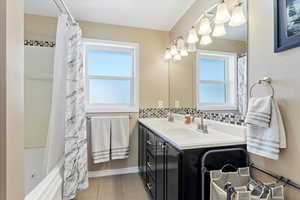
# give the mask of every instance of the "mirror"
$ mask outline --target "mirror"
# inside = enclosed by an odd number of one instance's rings
[[[227,24],[225,26],[226,34],[219,37],[213,37],[214,33],[210,34],[212,42],[206,45],[200,44],[204,38],[199,36],[200,42],[196,42],[197,48],[196,52],[189,52],[187,56],[182,56],[181,60],[169,59],[170,75],[170,105],[173,110],[182,114],[189,112],[190,113],[197,110],[201,112],[226,112],[244,114],[247,108],[247,23],[236,27],[233,27]],[[245,0],[242,5],[245,14],[247,5]],[[198,33],[199,24],[194,28]],[[213,33],[215,24],[211,23]],[[185,40],[188,35],[184,36]]]

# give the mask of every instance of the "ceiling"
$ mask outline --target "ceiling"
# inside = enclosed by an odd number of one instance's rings
[[[77,20],[90,21],[111,24],[129,26],[168,31],[171,29],[185,12],[196,0],[105,0],[64,0],[68,6],[72,14]],[[25,0],[25,13],[47,16],[58,16],[58,10],[52,0]]]

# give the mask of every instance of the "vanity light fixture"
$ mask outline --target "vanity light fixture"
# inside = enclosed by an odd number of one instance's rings
[[[191,30],[190,30],[188,35],[187,42],[187,43],[191,44],[189,43],[195,43],[199,41],[199,40],[195,27],[193,26]]]
[[[247,20],[243,12],[242,0],[235,0],[231,3],[225,0],[221,0],[221,2],[217,3],[205,11],[205,13],[200,16],[189,31],[185,44],[184,38],[181,36],[176,40],[171,42],[171,48],[166,51],[165,56],[166,59],[181,60],[181,57],[187,56],[189,52],[197,52],[196,44],[199,40],[198,33],[201,37],[199,44],[202,45],[208,45],[213,42],[210,33],[214,37],[220,37],[226,34],[225,24],[235,27],[244,24]],[[195,27],[198,23],[200,23],[197,31]],[[211,20],[213,19],[214,25],[213,30]],[[232,16],[230,13],[232,10]]]
[[[226,34],[225,25],[223,24],[215,24],[214,30],[212,34],[213,37],[217,37],[224,36]]]
[[[205,46],[211,43],[212,43],[212,39],[211,39],[210,35],[204,35],[201,37],[200,44],[200,45],[204,45]]]
[[[188,51],[186,47],[184,47],[184,48],[180,50],[180,55],[184,57],[184,56],[188,56]]]
[[[196,52],[197,48],[196,50],[196,44],[194,43],[189,43],[188,46],[187,51],[190,52]]]
[[[227,5],[225,1],[222,2],[222,3],[217,6],[217,12],[215,18],[215,24],[223,24],[228,22],[231,18]]]
[[[165,53],[164,59],[166,60],[170,60],[172,57],[171,52],[170,54],[170,50],[168,47]]]
[[[177,61],[181,60],[181,55],[180,54],[176,54],[174,57],[174,60]]]
[[[212,31],[210,20],[206,17],[205,17],[202,19],[201,20],[199,27],[198,34],[201,35],[207,35],[211,33]]]
[[[177,55],[178,53],[176,46],[177,45],[172,45],[170,50],[170,54],[173,56]]]
[[[231,19],[229,23],[230,26],[235,27],[239,26],[245,23],[246,23],[246,19],[243,12],[243,8],[241,3],[240,3],[235,7],[233,8],[232,15]]]
[[[176,44],[177,42],[177,49],[180,51],[185,48],[185,42],[183,38],[184,37],[180,37],[177,41]]]

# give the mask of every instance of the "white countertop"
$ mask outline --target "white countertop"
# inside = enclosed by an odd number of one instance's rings
[[[152,118],[146,118],[144,119],[139,119],[140,124],[141,123],[161,137],[174,146],[180,150],[193,149],[211,147],[225,146],[245,144],[246,142],[245,131],[245,127],[234,125],[224,123],[210,120],[205,120],[205,124],[208,124],[208,134],[202,134],[196,131],[197,123],[188,124],[190,125],[185,124],[183,120],[175,120],[174,122],[170,122],[166,119]]]

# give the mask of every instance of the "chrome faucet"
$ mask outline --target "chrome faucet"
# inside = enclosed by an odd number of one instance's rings
[[[197,131],[199,131],[199,132],[204,134],[208,134],[208,128],[206,124],[204,124],[204,120],[203,116],[200,116],[200,122],[201,123],[197,122]]]

